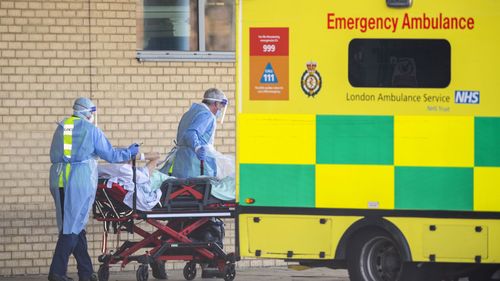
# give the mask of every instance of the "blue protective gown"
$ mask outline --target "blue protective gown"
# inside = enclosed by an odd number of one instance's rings
[[[216,118],[205,104],[193,104],[191,107],[182,117],[178,127],[177,138],[177,145],[178,149],[174,161],[172,175],[179,178],[184,178],[200,176],[200,162],[196,155],[195,150],[196,146],[213,145],[216,126]],[[215,159],[207,157],[204,163],[204,175],[209,176],[216,176],[216,166]]]
[[[131,155],[128,149],[124,148],[113,148],[112,146],[101,130],[86,120],[82,119],[76,119],[74,123],[71,158],[68,159],[64,154],[63,126],[64,120],[60,123],[54,133],[50,152],[50,156],[52,165],[50,169],[50,189],[55,202],[57,222],[59,230],[63,234],[80,234],[85,227],[88,221],[89,211],[94,201],[97,187],[97,161],[98,157],[113,163],[127,161],[131,159]],[[60,173],[66,174],[66,167],[70,162],[70,171],[68,181],[64,175],[64,210],[61,209],[61,200],[59,190],[59,177]]]

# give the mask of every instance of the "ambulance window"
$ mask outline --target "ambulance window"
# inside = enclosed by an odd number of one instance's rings
[[[451,48],[448,41],[441,39],[355,39],[350,42],[348,56],[348,77],[350,84],[354,87],[377,87],[400,88],[444,88],[448,86],[450,82],[451,72]]]

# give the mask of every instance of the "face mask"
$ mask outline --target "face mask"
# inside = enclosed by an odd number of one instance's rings
[[[89,122],[93,124],[97,127],[98,126],[97,123],[97,112],[95,111],[93,111],[88,119]]]
[[[218,109],[215,115],[216,119],[219,119],[222,115],[222,110],[220,109]]]

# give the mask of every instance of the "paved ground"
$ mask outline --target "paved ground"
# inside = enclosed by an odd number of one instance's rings
[[[298,281],[306,280],[321,281],[348,281],[347,272],[344,270],[334,270],[323,268],[319,268],[297,271],[281,267],[268,267],[266,268],[237,269],[237,273],[235,281]],[[133,271],[124,271],[122,272],[110,272],[110,276],[109,281],[136,281],[135,272]],[[47,276],[43,275],[39,276],[0,277],[0,280],[5,281],[47,281]],[[182,271],[169,271],[169,281],[185,281],[182,275]],[[222,279],[201,279],[199,275],[193,280],[224,280]],[[150,272],[148,281],[152,281],[157,280],[152,277],[151,272]],[[76,277],[70,274],[70,277],[75,278],[75,281],[78,281]]]

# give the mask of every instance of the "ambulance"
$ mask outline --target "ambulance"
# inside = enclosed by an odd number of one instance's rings
[[[500,266],[500,88],[500,0],[467,1],[463,0],[362,0],[352,1],[330,0],[293,1],[281,0],[238,0],[236,5],[237,23],[236,79],[237,153],[237,189],[239,205],[237,212],[237,245],[239,257],[279,259],[310,267],[347,268],[352,281],[441,280],[456,280],[463,277],[475,281],[496,280]]]

